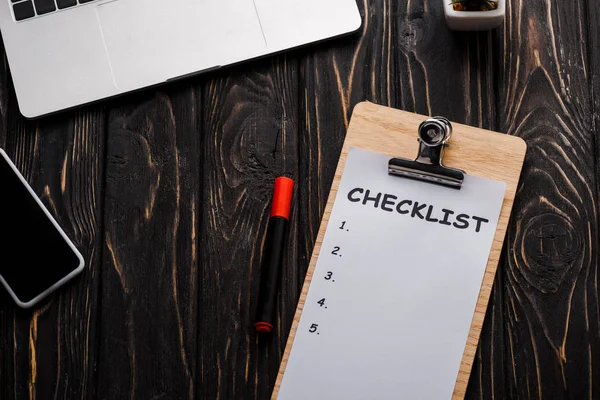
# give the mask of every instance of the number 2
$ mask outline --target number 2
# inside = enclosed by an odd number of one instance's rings
[[[309,329],[310,334],[311,333],[315,333],[317,330],[318,324],[314,324],[314,322]]]
[[[334,249],[331,254],[336,255],[338,255],[338,253],[340,249],[340,247],[336,246],[335,245]]]

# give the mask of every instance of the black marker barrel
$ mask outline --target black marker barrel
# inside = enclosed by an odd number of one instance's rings
[[[272,331],[274,327],[276,305],[280,272],[282,265],[288,227],[288,223],[294,183],[291,179],[284,177],[280,177],[275,180],[275,185],[271,213],[267,230],[267,234],[262,254],[261,277],[259,291],[258,307],[255,328],[257,332],[264,333],[268,333]]]

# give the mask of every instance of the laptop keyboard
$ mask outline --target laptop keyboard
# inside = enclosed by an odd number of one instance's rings
[[[94,1],[96,0],[15,0],[11,0],[13,4],[13,10],[16,21],[19,21],[43,15],[82,4]]]

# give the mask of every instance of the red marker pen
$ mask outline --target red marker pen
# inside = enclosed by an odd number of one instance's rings
[[[294,181],[292,179],[284,177],[278,177],[275,181],[274,191],[271,212],[265,244],[262,255],[262,265],[257,314],[255,326],[256,331],[262,333],[268,333],[272,331],[274,327],[277,292],[281,267],[283,260],[284,250],[287,233]]]

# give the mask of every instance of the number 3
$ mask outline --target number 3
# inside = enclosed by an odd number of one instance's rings
[[[330,271],[328,271],[326,276],[323,278],[326,280],[330,280],[332,277],[333,273]]]

